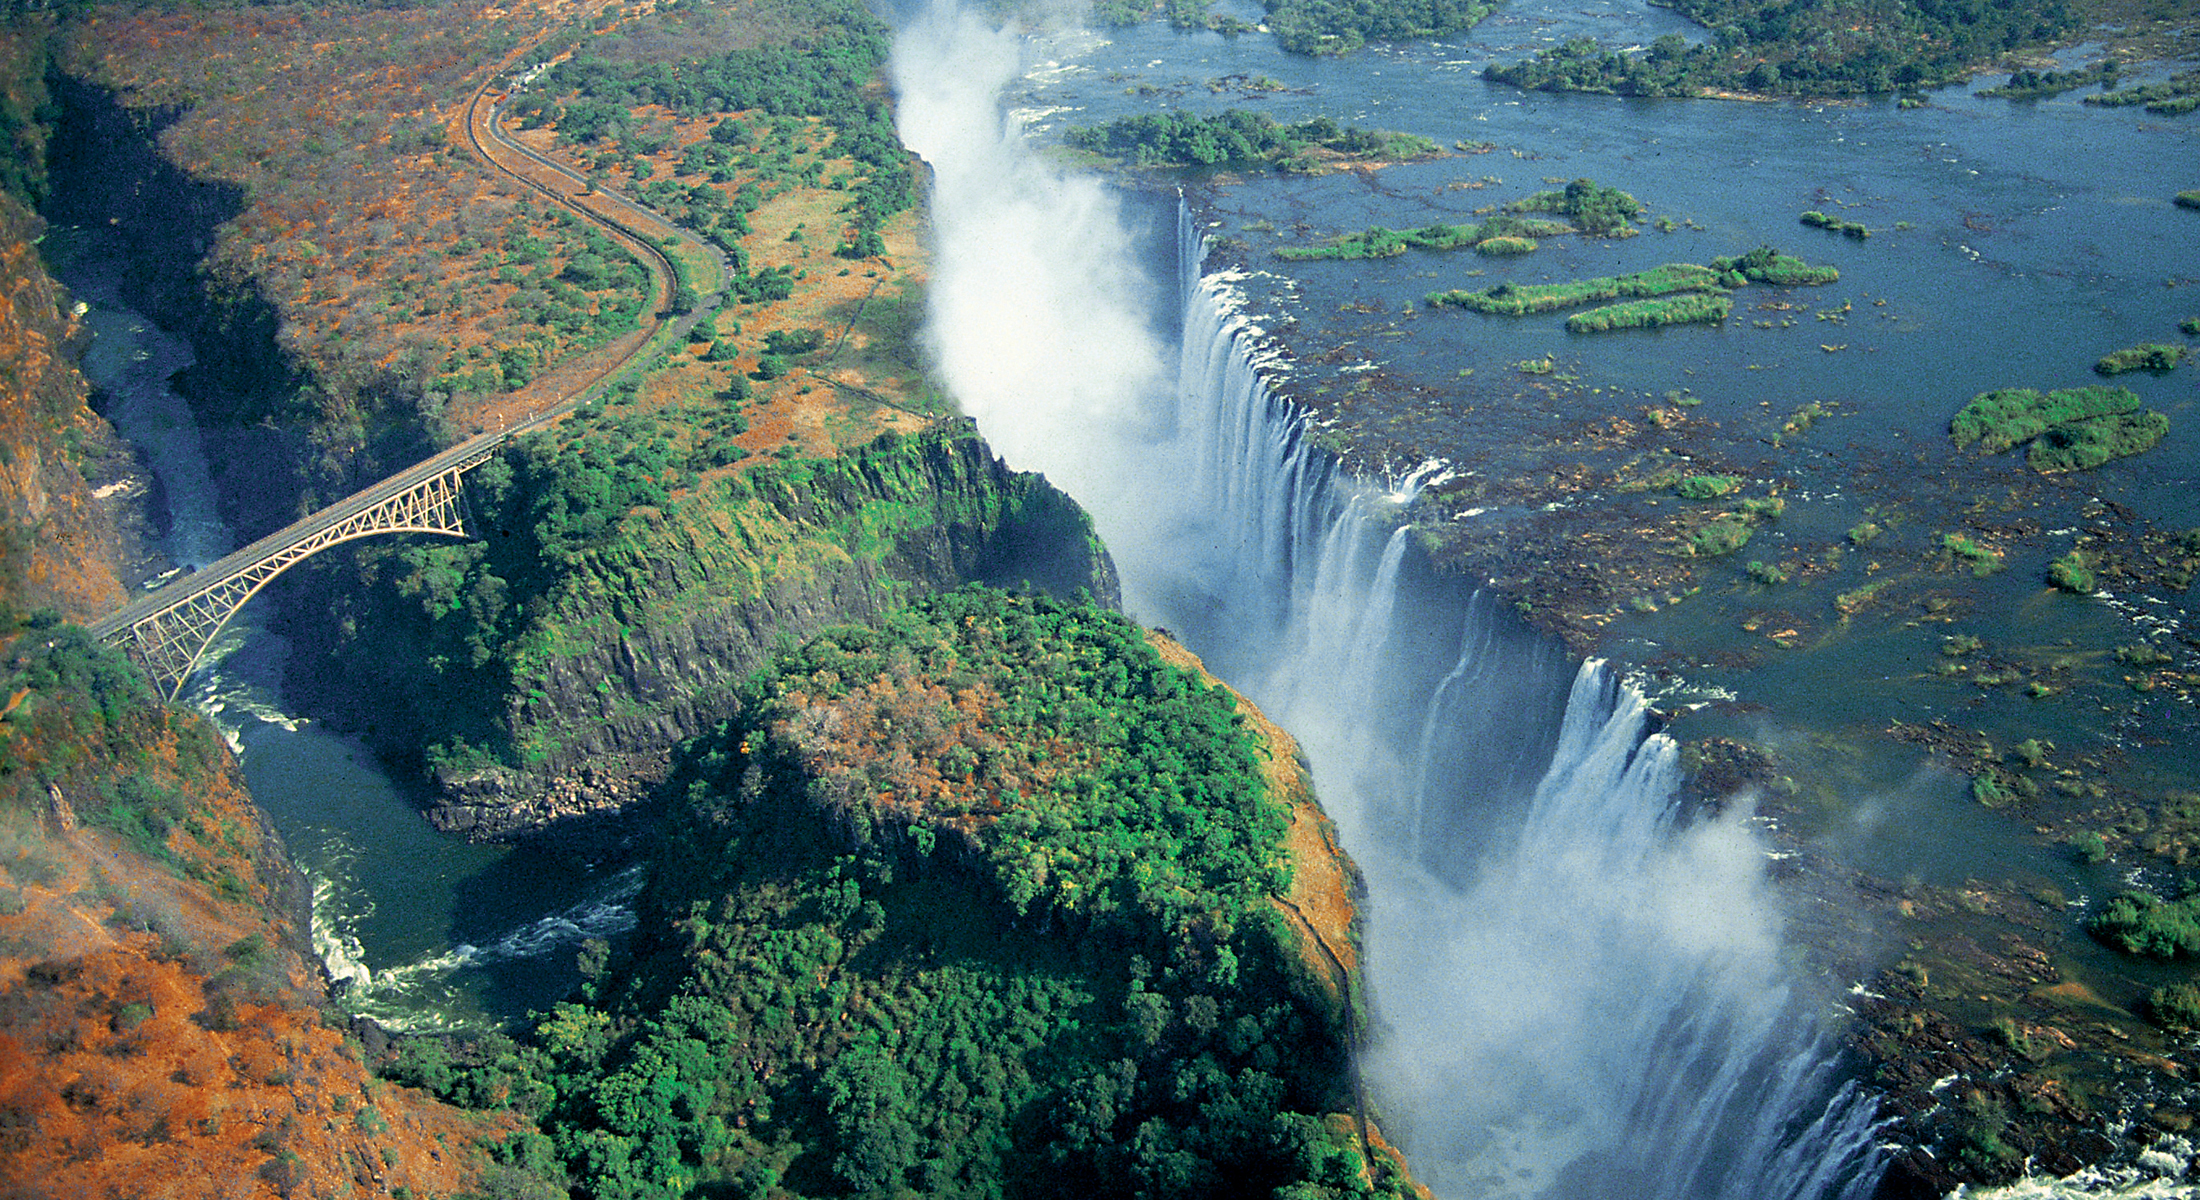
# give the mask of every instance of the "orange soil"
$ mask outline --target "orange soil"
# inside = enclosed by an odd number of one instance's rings
[[[131,849],[107,831],[76,824],[71,806],[101,803],[89,789],[41,813],[0,810],[0,865],[12,885],[0,888],[0,1194],[16,1197],[242,1197],[288,1195],[448,1194],[475,1185],[484,1160],[474,1143],[504,1137],[513,1122],[463,1113],[372,1077],[342,1033],[323,1022],[317,972],[284,942],[285,926],[264,907],[269,897],[253,866],[269,856],[230,759],[227,770],[194,788],[191,817],[208,839],[172,830],[168,848],[196,869],[224,867],[247,878],[230,900]],[[173,745],[152,746],[147,771],[172,781]]]

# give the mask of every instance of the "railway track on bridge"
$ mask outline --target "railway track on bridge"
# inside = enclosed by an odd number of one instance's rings
[[[721,299],[722,290],[703,296],[683,314],[671,312],[681,282],[681,269],[639,222],[677,229],[628,197],[592,186],[584,176],[505,136],[495,122],[503,98],[496,86],[525,51],[512,54],[470,98],[464,120],[469,146],[492,167],[601,228],[644,263],[651,276],[655,325],[631,352],[595,370],[558,399],[506,427],[483,432],[260,539],[91,623],[93,637],[122,647],[150,671],[168,699],[174,700],[208,647],[238,609],[284,569],[332,545],[386,532],[468,537],[461,477],[510,439],[547,426],[578,408],[610,379],[659,346],[668,328],[682,335]],[[515,156],[582,189],[570,195],[503,160],[498,152]],[[726,260],[717,246],[695,239],[712,256],[719,281],[726,279]],[[578,201],[579,195],[613,202],[629,211],[629,218]]]

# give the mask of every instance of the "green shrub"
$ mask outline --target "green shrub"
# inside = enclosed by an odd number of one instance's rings
[[[1955,558],[1967,563],[1973,575],[1982,578],[1998,572],[2004,565],[2003,555],[1999,552],[1984,546],[1963,534],[1949,533],[1942,536],[1942,546]]]
[[[2172,1031],[2185,1032],[2200,1029],[2200,988],[2190,983],[2179,983],[2155,989],[2149,993],[2146,1004],[2148,1016],[2157,1024]]]
[[[1540,192],[1506,206],[1513,212],[1554,212],[1568,217],[1585,233],[1602,236],[1633,232],[1631,225],[1645,211],[1641,202],[1624,191],[1599,184],[1587,178],[1576,178],[1563,188]]]
[[[2100,375],[2111,376],[2137,370],[2164,372],[2175,368],[2185,355],[2184,347],[2163,343],[2147,343],[2111,352],[2099,360],[2093,368]]]
[[[1566,323],[1569,331],[1579,333],[1655,327],[1687,323],[1716,323],[1724,321],[1730,313],[1733,301],[1726,295],[1685,294],[1668,298],[1636,301],[1602,307],[1569,316]]]
[[[2088,923],[2089,931],[2097,938],[2122,952],[2166,959],[2200,953],[2200,904],[2193,896],[2170,903],[2145,893],[2127,892],[2116,897]]]
[[[1814,266],[1794,257],[1782,254],[1776,249],[1768,245],[1761,246],[1745,255],[1732,258],[1722,257],[1713,259],[1710,269],[1721,274],[1738,274],[1747,281],[1778,286],[1817,286],[1839,281],[1839,270],[1830,266]]]
[[[1747,572],[1756,582],[1768,586],[1783,584],[1789,579],[1785,570],[1775,564],[1769,564],[1756,560],[1751,560],[1746,567]]]
[[[1742,479],[1736,476],[1710,475],[1688,476],[1676,484],[1674,490],[1681,497],[1692,500],[1709,500],[1732,494],[1742,487]]]
[[[1877,596],[1894,582],[1893,577],[1886,577],[1837,595],[1834,602],[1836,609],[1845,615],[1853,615],[1871,603]]]
[[[1699,557],[1716,557],[1735,552],[1747,544],[1751,536],[1751,527],[1746,521],[1731,515],[1722,515],[1692,534],[1687,542],[1691,556]]]
[[[1485,239],[1475,244],[1476,251],[1481,254],[1497,256],[1512,256],[1530,253],[1538,249],[1538,243],[1534,238],[1502,236]]]
[[[2082,594],[2089,594],[2095,590],[2095,579],[2081,552],[2074,550],[2052,561],[2048,570],[2048,578],[2051,584],[2060,590]]]
[[[2035,439],[2028,453],[2028,465],[2046,474],[2094,468],[2113,460],[2139,454],[2158,445],[2169,429],[2169,417],[2152,410],[2134,414],[2121,414],[2058,426]]]
[[[1607,300],[1627,297],[1646,298],[1681,292],[1719,289],[1719,273],[1696,264],[1674,263],[1623,276],[1600,277],[1554,284],[1524,284],[1505,282],[1477,292],[1457,291],[1433,293],[1427,299],[1432,306],[1457,306],[1484,313],[1515,315],[1546,312]]]
[[[2045,394],[2029,388],[2000,389],[1977,394],[1951,420],[1951,435],[1959,449],[1975,442],[1987,453],[1998,453],[2025,443],[2059,424],[2100,416],[2136,411],[2140,406],[2137,395],[2124,388],[2096,386],[2059,390]]]

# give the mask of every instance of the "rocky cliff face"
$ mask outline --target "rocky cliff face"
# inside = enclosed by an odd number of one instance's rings
[[[198,418],[219,492],[222,514],[243,543],[272,531],[328,499],[343,496],[388,472],[371,454],[332,457],[316,449],[316,413],[298,409],[312,376],[278,342],[282,319],[252,275],[209,268],[208,259],[226,225],[246,209],[248,198],[241,186],[196,177],[178,167],[162,147],[163,130],[181,114],[165,110],[128,108],[110,89],[64,75],[53,80],[60,119],[49,150],[50,195],[42,208],[55,220],[107,229],[124,242],[132,267],[123,287],[129,304],[190,341],[196,361],[174,380]]]
[[[35,245],[43,223],[12,197],[0,194],[0,363],[7,364],[0,378],[0,523],[6,526],[5,542],[0,544],[0,588],[24,611],[50,607],[78,620],[123,602],[123,586],[116,567],[124,548],[111,502],[143,490],[146,481],[106,424],[86,406],[88,387],[74,363],[83,337],[65,293],[42,269]]]
[[[773,652],[831,624],[870,623],[910,599],[974,582],[1068,596],[1082,589],[1111,604],[1116,596],[1113,569],[1081,510],[1042,478],[1009,470],[966,423],[953,423],[913,437],[891,436],[836,459],[775,465],[700,487],[669,509],[633,515],[631,536],[587,558],[551,599],[516,651],[509,692],[495,699],[518,762],[444,768],[431,817],[440,827],[478,837],[497,837],[621,810],[642,799],[679,741],[706,731],[729,714],[734,686]],[[408,650],[361,628],[352,643],[331,647],[336,667],[323,678],[348,680],[363,655],[402,659]]]
[[[114,509],[146,484],[133,458],[88,406],[74,306],[38,260],[39,220],[11,196],[0,194],[0,1192],[10,1196],[312,1194],[404,1188],[441,1194],[476,1186],[499,1170],[470,1146],[516,1128],[511,1117],[474,1117],[373,1079],[358,1046],[322,1020],[323,976],[309,955],[305,889],[244,790],[236,762],[203,717],[160,704],[137,674],[62,619],[84,620],[121,602],[132,567]]]

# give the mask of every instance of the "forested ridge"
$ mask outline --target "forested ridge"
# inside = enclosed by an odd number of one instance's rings
[[[1264,775],[1266,753],[1229,692],[1161,659],[1134,624],[1103,609],[974,587],[919,603],[871,627],[833,629],[749,682],[739,717],[687,749],[634,943],[609,960],[594,952],[583,999],[558,1005],[526,1043],[468,1065],[416,1044],[397,1073],[460,1097],[512,1099],[538,1113],[548,1139],[530,1150],[538,1170],[566,1172],[578,1196],[816,1195],[1321,1197],[1412,1194],[1386,1151],[1364,1159],[1348,1060],[1353,1033],[1338,981],[1316,969],[1276,902],[1291,872],[1281,841],[1293,797],[1276,795]]]

